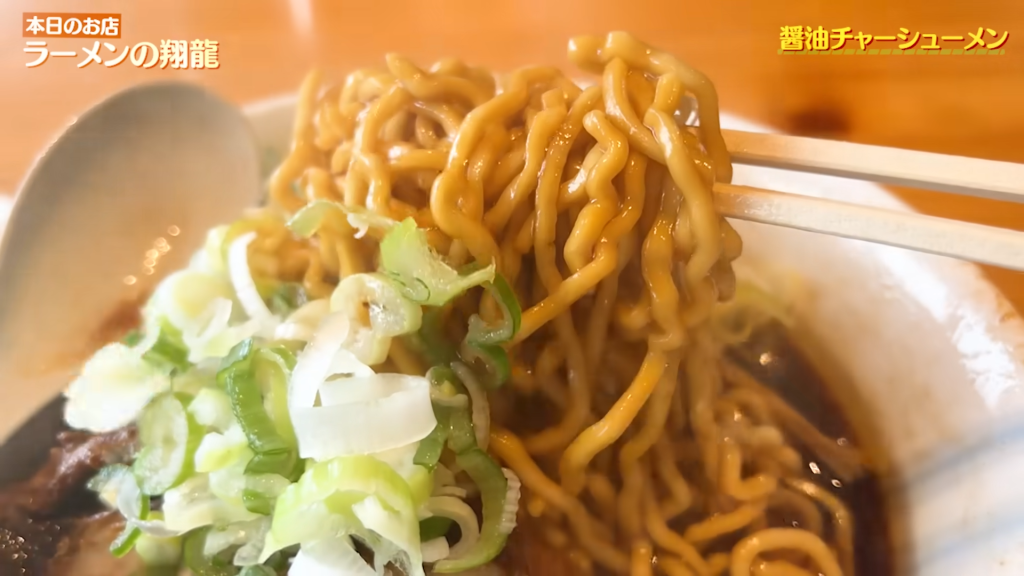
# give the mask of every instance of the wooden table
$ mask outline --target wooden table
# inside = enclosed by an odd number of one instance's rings
[[[172,78],[203,83],[235,102],[243,103],[293,90],[310,66],[321,66],[338,79],[352,67],[379,63],[387,51],[399,51],[427,63],[448,54],[500,69],[543,62],[566,66],[566,40],[573,34],[622,29],[672,51],[709,74],[718,86],[724,109],[793,133],[1024,163],[1024,9],[1017,0],[962,2],[950,0],[816,0],[787,3],[746,0],[699,2],[680,0],[519,0],[350,2],[321,0],[194,0],[118,2],[103,0],[5,0],[0,7],[0,147],[0,191],[12,193],[35,155],[74,115],[109,93],[135,83]],[[210,39],[220,41],[219,70],[139,69],[128,63],[109,69],[96,64],[78,70],[79,58],[51,59],[40,67],[30,68],[19,23],[23,11],[122,12],[122,38],[112,41],[118,50],[143,41]],[[965,36],[980,26],[1011,34],[1003,56],[779,56],[779,27],[786,25],[845,27],[875,35],[894,35],[903,27],[915,32]],[[1024,230],[1024,207],[900,189],[900,194],[923,212]],[[985,271],[1019,309],[1024,311],[1024,274],[991,269]],[[53,38],[50,49],[83,51],[92,41]]]

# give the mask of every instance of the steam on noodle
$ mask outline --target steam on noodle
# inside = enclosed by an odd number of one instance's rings
[[[388,55],[385,69],[356,70],[341,85],[322,90],[320,77],[313,73],[302,86],[291,152],[271,179],[271,210],[293,213],[318,199],[367,209],[362,219],[330,221],[309,241],[297,241],[268,219],[256,242],[252,265],[258,275],[301,281],[312,297],[328,297],[340,278],[377,269],[377,245],[384,232],[373,215],[399,221],[411,216],[453,266],[495,263],[523,305],[521,328],[507,348],[512,361],[511,385],[491,394],[490,450],[519,476],[524,486],[521,514],[532,515],[583,574],[602,569],[618,574],[731,575],[854,574],[850,515],[841,502],[805,480],[798,446],[810,450],[847,480],[861,473],[857,453],[824,437],[768,389],[722,357],[723,347],[747,335],[765,307],[752,298],[730,301],[737,289],[731,263],[742,252],[740,236],[713,208],[712,184],[731,180],[731,164],[720,133],[715,89],[703,74],[623,33],[577,38],[570,42],[569,57],[583,70],[601,75],[593,86],[580,86],[552,67],[527,67],[500,78],[455,60],[442,60],[426,71],[401,56]],[[473,313],[492,320],[501,314],[494,298],[475,289],[441,310],[442,326],[457,343]],[[404,340],[395,339],[388,357],[391,369],[421,375],[426,366]],[[803,528],[771,526],[772,511],[795,512]],[[700,128],[682,124],[688,95],[696,100]]]

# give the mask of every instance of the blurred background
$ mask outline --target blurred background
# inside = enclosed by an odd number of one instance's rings
[[[571,35],[621,29],[672,52],[708,74],[717,85],[723,110],[796,134],[1024,163],[1024,7],[1019,0],[974,1],[942,0],[685,1],[681,0],[493,0],[354,2],[338,0],[193,0],[120,2],[97,0],[3,0],[0,6],[0,195],[12,195],[35,156],[79,113],[108,94],[133,84],[163,79],[187,80],[205,85],[240,105],[294,90],[310,67],[321,67],[336,80],[355,67],[379,64],[387,51],[403,52],[426,64],[444,56],[455,56],[477,64],[504,70],[533,62],[567,66],[566,43]],[[113,69],[96,64],[78,68],[92,39],[49,39],[49,50],[76,50],[75,58],[53,58],[33,69],[25,66],[36,57],[24,52],[22,12],[85,12],[122,14],[122,38],[109,40],[120,51],[139,42],[205,39],[219,41],[219,70],[141,69],[126,61]],[[853,34],[894,35],[903,27],[913,33],[965,36],[981,27],[1010,33],[1002,56],[779,56],[781,25],[833,28],[851,27]],[[922,212],[1024,230],[1024,206],[898,189],[897,193]],[[1024,274],[995,269],[985,270],[1019,310],[1024,310]]]

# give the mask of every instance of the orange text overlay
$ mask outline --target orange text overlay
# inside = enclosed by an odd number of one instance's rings
[[[1003,47],[1009,38],[1009,32],[999,32],[991,28],[979,27],[976,32],[969,31],[964,35],[944,35],[914,31],[907,28],[899,28],[899,33],[890,35],[874,35],[859,31],[854,35],[851,27],[826,29],[819,25],[815,30],[808,26],[780,26],[780,53],[821,54],[861,54],[878,55],[901,54],[926,54],[931,53],[944,55],[1005,54]]]
[[[121,38],[121,14],[111,13],[30,13],[23,13],[23,37],[40,38]]]

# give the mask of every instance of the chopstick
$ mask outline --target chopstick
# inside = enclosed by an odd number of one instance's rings
[[[1019,203],[1024,202],[1024,165],[1012,163],[837,141],[833,141],[794,136],[722,130],[726,145],[736,163],[860,179],[879,183],[921,188],[936,191]]]
[[[882,244],[997,266],[1013,270],[1024,271],[1024,233],[1001,228],[912,213],[899,212],[813,197],[779,192],[744,186],[718,183],[714,185],[716,207],[722,215],[733,218]]]
[[[831,200],[731,184],[718,183],[714,185],[716,209],[728,217],[894,246],[1017,270],[1024,271],[1024,232],[907,212],[901,212]],[[847,177],[882,183],[905,185],[937,191],[1007,201],[1024,202],[1024,165],[1010,163],[799,137],[723,130],[733,162],[781,169]]]

